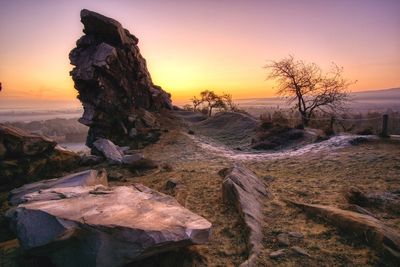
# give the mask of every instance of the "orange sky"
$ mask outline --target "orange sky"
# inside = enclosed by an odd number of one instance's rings
[[[79,20],[80,9],[87,8],[114,18],[139,38],[139,46],[146,60],[154,82],[172,94],[175,102],[182,103],[200,91],[206,89],[229,92],[236,98],[265,97],[273,96],[275,91],[273,82],[265,81],[266,74],[262,66],[269,60],[277,60],[292,54],[297,58],[316,63],[325,68],[333,61],[344,67],[346,77],[359,82],[351,90],[383,89],[400,86],[400,1],[377,1],[368,0],[324,1],[309,0],[297,1],[144,1],[39,1],[0,1],[0,59],[0,77],[3,87],[0,98],[11,100],[31,99],[36,100],[73,100],[76,94],[69,72],[72,68],[68,59],[68,53],[75,46],[75,42],[82,34],[82,25]]]

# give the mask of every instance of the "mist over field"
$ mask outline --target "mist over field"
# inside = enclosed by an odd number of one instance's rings
[[[88,128],[77,121],[84,111],[78,102],[60,102],[62,103],[42,102],[38,103],[32,102],[26,102],[14,104],[12,102],[2,103],[0,98],[0,123],[7,123],[31,132],[45,135],[60,143],[60,145],[75,151],[87,151],[87,147],[84,145]],[[350,114],[377,112],[383,113],[389,110],[393,112],[400,111],[400,87],[391,89],[357,92],[351,94],[351,101],[348,106]],[[263,113],[278,110],[284,110],[290,108],[283,98],[273,97],[275,98],[262,98],[240,99],[235,100],[235,103],[241,108],[245,110],[255,117],[262,115]]]
[[[74,118],[78,118],[82,115],[83,109],[78,101],[59,102],[45,101],[39,102],[37,101],[25,102],[0,99],[0,122],[25,122],[46,120],[60,118],[70,119]],[[355,92],[351,93],[351,100],[348,104],[349,112],[359,112],[363,113],[372,111],[385,112],[388,110],[396,111],[400,111],[400,88],[394,88],[390,89],[376,90],[369,91]],[[289,107],[284,98],[274,97],[269,98],[259,98],[237,99],[234,102],[242,108],[253,110],[257,109],[260,112],[265,109],[284,109]]]

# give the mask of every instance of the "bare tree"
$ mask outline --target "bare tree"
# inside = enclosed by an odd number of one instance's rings
[[[322,72],[321,68],[314,63],[306,63],[301,60],[295,60],[292,55],[279,61],[272,61],[264,66],[269,72],[268,79],[272,79],[277,81],[279,85],[278,94],[282,96],[287,97],[290,104],[295,103],[295,108],[297,108],[302,118],[302,122],[303,126],[307,126],[315,111],[319,110],[323,112],[335,112],[343,108],[346,101],[348,101],[349,95],[347,91],[348,86],[354,83],[343,78],[343,68],[339,67],[333,63],[330,71],[326,73]]]

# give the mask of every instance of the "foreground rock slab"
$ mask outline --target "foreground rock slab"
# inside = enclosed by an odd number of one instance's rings
[[[11,190],[9,196],[9,203],[12,205],[17,205],[26,202],[32,201],[29,194],[51,188],[62,188],[80,186],[88,186],[101,185],[108,186],[107,175],[105,170],[98,171],[96,170],[88,170],[64,176],[64,177],[41,181],[24,185],[24,186]],[[37,194],[40,196],[41,194]]]
[[[141,55],[138,45],[138,38],[133,35],[117,21],[94,12],[84,9],[80,13],[85,35],[78,40],[75,48],[71,51],[69,56],[71,64],[76,67],[70,72],[79,93],[78,97],[85,111],[79,121],[83,124],[89,126],[89,130],[86,144],[91,148],[98,138],[106,138],[118,145],[141,146],[157,141],[160,132],[158,128],[157,119],[152,113],[165,109],[172,109],[170,95],[161,88],[153,83],[147,68],[145,59]]]
[[[330,206],[312,204],[308,204],[296,202],[289,202],[301,208],[309,215],[319,217],[329,222],[344,231],[357,236],[383,255],[390,255],[398,262],[400,262],[400,234],[393,229],[387,226],[377,219],[368,215],[340,209]]]
[[[211,223],[179,205],[174,198],[152,190],[142,185],[128,186],[109,188],[103,186],[58,188],[43,190],[32,194],[49,195],[50,191],[61,196],[57,199],[52,196],[47,200],[43,198],[39,201],[32,201],[18,206],[11,215],[11,221],[21,245],[25,249],[38,254],[49,256],[57,266],[95,266],[99,267],[112,266],[122,266],[128,263],[165,251],[193,244],[201,244],[208,241],[211,229]]]
[[[232,168],[221,172],[225,177],[222,187],[222,198],[225,203],[235,205],[240,215],[243,219],[249,231],[248,243],[250,252],[248,260],[241,264],[241,266],[255,266],[257,257],[259,252],[262,247],[262,238],[263,240],[262,225],[263,218],[262,209],[262,204],[265,198],[268,197],[268,193],[262,181],[252,172],[239,164],[237,164]]]

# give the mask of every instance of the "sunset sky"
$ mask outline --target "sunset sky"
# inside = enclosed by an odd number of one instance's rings
[[[263,67],[267,60],[278,60],[291,54],[297,58],[316,63],[326,69],[332,61],[344,67],[345,76],[358,82],[350,89],[355,90],[381,89],[400,86],[400,0],[346,0],[326,1],[309,0],[277,1],[261,0],[257,1],[211,0],[195,1],[173,0],[146,1],[120,0],[110,1],[96,0],[90,1],[0,0],[0,80],[3,86],[0,97],[4,101],[26,100],[42,102],[49,100],[74,100],[76,95],[69,72],[73,67],[69,64],[68,53],[75,45],[75,41],[83,34],[79,16],[80,10],[86,8],[116,19],[128,30],[139,38],[139,47],[146,60],[154,82],[172,94],[174,101],[181,104],[201,90],[210,89],[220,92],[229,92],[236,98],[265,97],[274,96],[274,83],[265,80],[266,73]]]

